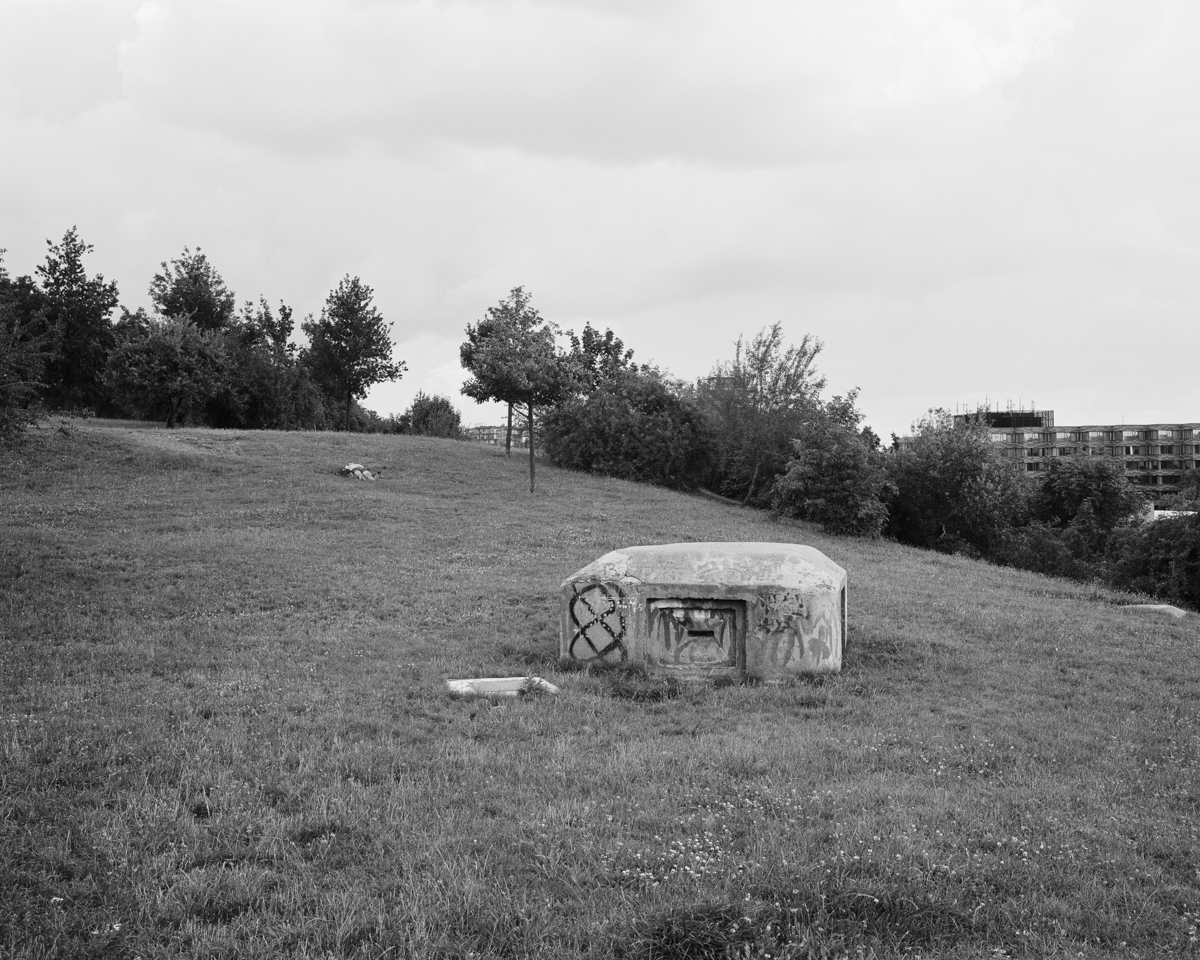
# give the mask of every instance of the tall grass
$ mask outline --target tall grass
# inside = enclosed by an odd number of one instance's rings
[[[1197,617],[1176,621],[1121,611],[1103,590],[881,543],[831,539],[806,526],[666,491],[543,468],[536,495],[526,493],[522,462],[490,448],[422,438],[144,429],[100,423],[42,432],[0,467],[0,954],[12,957],[936,957],[1196,955],[1200,905]],[[851,572],[850,656],[841,676],[787,686],[670,687],[630,671],[561,671],[557,662],[557,585],[568,574],[617,545],[689,540],[781,540],[814,544]],[[529,672],[549,677],[563,694],[491,703],[447,698],[444,678]],[[387,467],[374,485],[337,476],[347,460]]]

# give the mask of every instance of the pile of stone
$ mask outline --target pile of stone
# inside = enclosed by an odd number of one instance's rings
[[[359,463],[350,463],[339,470],[340,474],[353,479],[373,481],[377,480],[383,469],[382,467],[368,468]]]

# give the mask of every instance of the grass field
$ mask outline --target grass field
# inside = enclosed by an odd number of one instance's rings
[[[535,958],[1196,956],[1200,913],[1200,656],[1200,616],[1177,621],[1122,610],[1106,591],[889,544],[829,538],[806,526],[672,492],[541,468],[531,496],[522,459],[491,448],[418,438],[177,430],[99,423],[48,424],[19,453],[0,453],[0,949],[5,957],[482,957]],[[694,540],[773,540],[814,544],[851,573],[848,667],[836,678],[781,687],[674,688],[627,672],[560,671],[557,661],[557,586],[566,575],[618,545]],[[492,703],[448,698],[444,678],[535,672],[562,687],[561,695]],[[335,469],[351,459],[388,468],[376,484],[341,479]]]

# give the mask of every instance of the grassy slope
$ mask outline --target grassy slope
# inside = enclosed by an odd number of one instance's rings
[[[526,493],[523,461],[491,448],[410,438],[156,430],[90,423],[68,435],[48,430],[0,472],[0,955],[213,956],[704,956],[735,942],[738,956],[896,955],[1176,955],[1195,951],[1200,892],[1196,819],[1200,617],[1177,622],[1123,612],[1091,588],[886,544],[829,538],[808,527],[665,491],[542,468],[536,495]],[[675,697],[637,678],[557,672],[557,587],[563,577],[614,546],[686,540],[779,540],[811,543],[851,571],[850,657],[843,675],[818,684],[688,690]],[[548,676],[564,695],[492,704],[447,699],[443,678],[524,672]],[[378,484],[344,481],[333,471],[351,458],[388,467]]]

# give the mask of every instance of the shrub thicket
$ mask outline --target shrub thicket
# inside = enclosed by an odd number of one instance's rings
[[[826,382],[816,371],[814,362],[822,347],[821,342],[806,334],[798,346],[785,347],[779,323],[762,330],[748,345],[739,337],[733,361],[716,365],[710,376],[697,383],[697,397],[715,436],[716,454],[712,483],[721,494],[761,508],[771,505],[775,479],[784,473],[793,455],[793,442],[804,424],[820,411],[819,395]]]
[[[1200,609],[1200,513],[1158,520],[1118,531],[1110,547],[1109,582],[1114,586],[1151,595],[1159,599]]]
[[[570,398],[546,415],[542,442],[550,461],[562,467],[689,490],[705,482],[711,468],[712,433],[703,414],[657,371],[630,370],[603,382],[587,396]]]
[[[1021,525],[1026,518],[1026,489],[1020,475],[990,441],[984,425],[977,423],[956,423],[945,410],[935,410],[914,425],[914,435],[908,445],[890,454],[887,473],[892,484],[887,532],[893,538],[917,547],[989,557],[1001,556],[1014,527]]]
[[[888,510],[883,501],[889,490],[884,454],[877,449],[877,438],[871,430],[860,428],[862,416],[854,407],[857,391],[852,391],[847,398],[836,397],[800,426],[793,444],[794,453],[785,473],[776,480],[773,489],[773,507],[778,512],[820,523],[826,532],[874,538],[880,536],[887,522]]]
[[[455,438],[460,436],[461,428],[461,416],[448,398],[438,395],[431,395],[419,390],[409,407],[398,419],[398,432],[407,434],[445,438]]]

